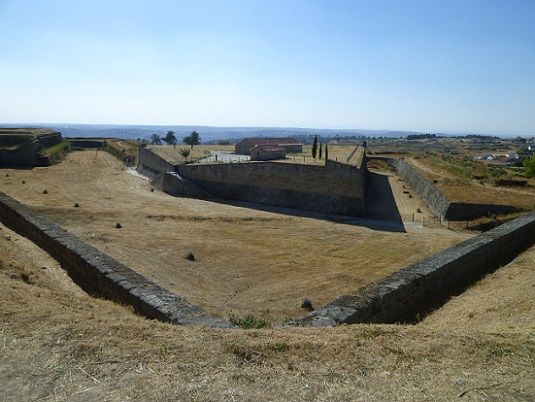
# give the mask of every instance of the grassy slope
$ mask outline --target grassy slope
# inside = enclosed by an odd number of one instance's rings
[[[89,297],[79,290],[48,256],[29,242],[4,228],[0,240],[0,377],[2,399],[6,401],[36,400],[69,401],[134,401],[278,400],[438,400],[532,400],[535,395],[535,341],[529,327],[502,325],[491,308],[500,308],[493,298],[487,306],[492,313],[481,312],[481,319],[470,326],[449,324],[451,319],[413,326],[359,325],[329,329],[274,329],[228,331],[179,327],[142,319],[119,305]],[[492,329],[481,331],[478,324],[485,322],[485,316],[497,320]],[[463,305],[463,312],[476,308],[469,297]],[[522,316],[533,326],[535,319],[532,313]],[[503,286],[498,282],[493,282],[487,291]],[[513,293],[517,282],[507,282],[507,286]],[[532,269],[528,278],[534,284]]]
[[[497,175],[496,168],[489,168],[478,162],[469,162],[465,165],[459,158],[451,157],[446,160],[437,155],[428,155],[418,158],[411,157],[410,162],[419,168],[421,172],[430,179],[437,180],[436,187],[452,200],[458,202],[481,203],[510,205],[527,210],[534,209],[535,191],[534,187],[520,188],[496,187],[486,183],[481,184],[479,180],[474,180],[472,174],[476,177],[484,177],[490,180]]]

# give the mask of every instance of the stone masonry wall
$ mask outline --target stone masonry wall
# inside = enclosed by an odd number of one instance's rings
[[[396,167],[398,175],[406,181],[426,203],[434,214],[444,219],[451,220],[469,220],[481,217],[490,216],[494,214],[505,214],[517,211],[518,209],[512,206],[504,205],[454,202],[450,200],[435,187],[431,181],[424,176],[415,168],[403,160],[388,158],[387,161]]]
[[[137,171],[153,179],[161,179],[164,173],[174,171],[174,165],[168,162],[145,147],[139,145],[139,155],[138,160]]]
[[[318,212],[357,216],[363,216],[365,212],[365,194],[366,164],[364,160],[360,167],[348,165],[328,160],[324,166],[318,166],[273,162],[234,163],[204,165],[196,164],[176,166],[176,172],[182,177],[216,197]]]
[[[389,159],[389,162],[394,165],[399,176],[403,178],[409,185],[427,204],[433,213],[441,217],[446,217],[450,203],[450,200],[445,197],[433,184],[413,167],[403,160],[397,159]]]
[[[150,281],[104,253],[85,243],[67,232],[59,226],[34,213],[14,199],[0,192],[0,221],[6,226],[23,236],[28,238],[60,262],[74,281],[87,292],[99,295],[112,300],[132,306],[136,312],[150,318],[182,325],[202,325],[225,328],[233,326],[228,322],[221,319],[208,316],[203,309],[190,303],[183,298],[174,294]]]
[[[460,292],[483,276],[506,264],[535,243],[535,212],[520,217],[405,268],[376,283],[362,289],[354,295],[342,296],[325,306],[294,322],[298,325],[311,326],[330,326],[338,324],[411,322],[416,320],[447,301],[450,297]]]

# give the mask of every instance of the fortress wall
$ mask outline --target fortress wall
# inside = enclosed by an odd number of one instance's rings
[[[403,160],[387,158],[386,160],[395,167],[399,176],[404,179],[407,183],[427,204],[433,213],[444,219],[451,220],[469,220],[481,217],[485,217],[497,214],[507,214],[519,210],[515,207],[506,205],[452,202],[436,188],[432,182],[424,176],[415,168]]]
[[[142,174],[151,178],[161,180],[165,172],[174,172],[174,165],[168,162],[145,147],[141,146],[138,147],[139,151],[138,164],[136,170]]]
[[[214,196],[226,199],[237,200],[318,212],[348,215],[353,216],[363,216],[365,212],[365,160],[362,164],[363,168],[344,164],[328,160],[324,166],[319,166],[272,162],[231,163],[206,165],[194,164],[176,166],[176,172],[181,176]]]
[[[448,215],[448,209],[450,205],[450,200],[445,197],[431,182],[413,167],[403,160],[397,159],[389,159],[389,162],[392,163],[395,167],[399,176],[404,179],[411,188],[424,200],[431,210],[434,213],[438,216],[444,218]]]
[[[63,141],[62,134],[58,132],[54,132],[56,133],[47,134],[39,136],[37,140],[40,146],[40,148],[47,148],[55,145]]]
[[[397,272],[392,275],[362,289],[354,295],[343,296],[293,323],[297,325],[312,326],[331,326],[336,324],[413,322],[448,300],[487,274],[506,264],[535,243],[535,212],[518,218],[453,247],[447,249]]]
[[[99,295],[114,301],[132,306],[136,312],[147,317],[181,325],[203,325],[226,328],[232,326],[228,321],[208,316],[203,309],[157,285],[104,253],[87,244],[67,232],[59,226],[34,213],[14,199],[0,192],[0,221],[6,226],[23,236],[31,240],[57,260],[77,284],[89,293]]]
[[[37,163],[37,153],[39,149],[39,144],[35,141],[27,141],[12,149],[0,149],[0,166],[13,167],[17,167],[21,166],[28,167],[35,166]]]
[[[174,196],[189,197],[203,199],[209,199],[213,198],[213,196],[175,173],[165,173],[162,178],[161,185],[162,191]]]
[[[463,203],[452,202],[451,201],[447,211],[446,218],[449,220],[469,220],[484,217],[489,217],[493,215],[506,214],[520,211],[519,209],[513,206],[503,205],[487,204]]]
[[[67,138],[67,139],[73,148],[103,148],[104,146],[105,140],[101,139],[94,139],[88,138],[90,139],[78,138]]]

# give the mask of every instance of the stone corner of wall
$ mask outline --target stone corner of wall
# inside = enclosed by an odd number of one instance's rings
[[[172,293],[147,279],[106,254],[67,232],[58,225],[33,212],[21,203],[0,191],[0,221],[7,227],[30,240],[43,249],[59,262],[66,269],[73,280],[83,289],[92,294],[97,294],[109,299],[132,306],[137,313],[153,319],[179,324],[200,325],[221,328],[232,328],[233,324],[223,319],[209,316],[201,307],[192,304],[183,298]]]

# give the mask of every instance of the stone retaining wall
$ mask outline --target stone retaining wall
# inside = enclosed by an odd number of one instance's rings
[[[203,325],[224,328],[233,327],[230,323],[222,319],[208,316],[203,309],[157,285],[104,253],[87,244],[67,232],[59,226],[34,213],[14,199],[0,192],[0,220],[3,224],[19,234],[28,238],[60,262],[74,281],[86,291],[133,307],[136,312],[149,318],[182,325]]]
[[[71,148],[103,148],[105,143],[105,139],[89,138],[66,138],[69,142],[71,144]]]
[[[385,158],[383,159],[392,164],[396,169],[398,175],[405,180],[410,187],[426,202],[432,212],[443,219],[455,221],[458,220],[469,220],[481,217],[487,217],[496,214],[506,214],[518,211],[518,208],[506,205],[471,203],[463,203],[451,201],[435,187],[433,183],[423,175],[414,167],[403,160],[391,158]]]
[[[173,195],[200,198],[217,198],[270,205],[316,212],[354,216],[363,216],[365,212],[365,201],[367,172],[366,157],[363,147],[355,158],[355,166],[328,160],[324,166],[273,162],[260,162],[174,165],[144,147],[140,147],[137,171],[153,179],[152,184]]]
[[[432,212],[441,217],[445,218],[448,212],[450,201],[433,185],[431,181],[426,178],[413,167],[403,160],[397,159],[388,159],[389,162],[393,164],[396,169],[398,175],[405,180],[410,187],[424,200]]]
[[[365,212],[365,200],[366,166],[365,162],[359,167],[328,160],[324,166],[320,166],[273,162],[264,162],[176,165],[176,171],[179,175],[212,195],[223,199],[243,201],[310,211],[355,216],[363,216]]]
[[[139,146],[139,153],[138,160],[137,171],[144,175],[149,177],[152,179],[162,181],[164,173],[169,172],[175,172],[175,166],[159,156],[150,150],[143,146]]]
[[[482,234],[407,267],[385,278],[358,291],[353,295],[342,296],[325,306],[294,322],[296,325],[313,326],[331,326],[336,324],[413,322],[444,303],[452,296],[458,294],[485,275],[506,264],[535,243],[535,212],[520,217]]]

